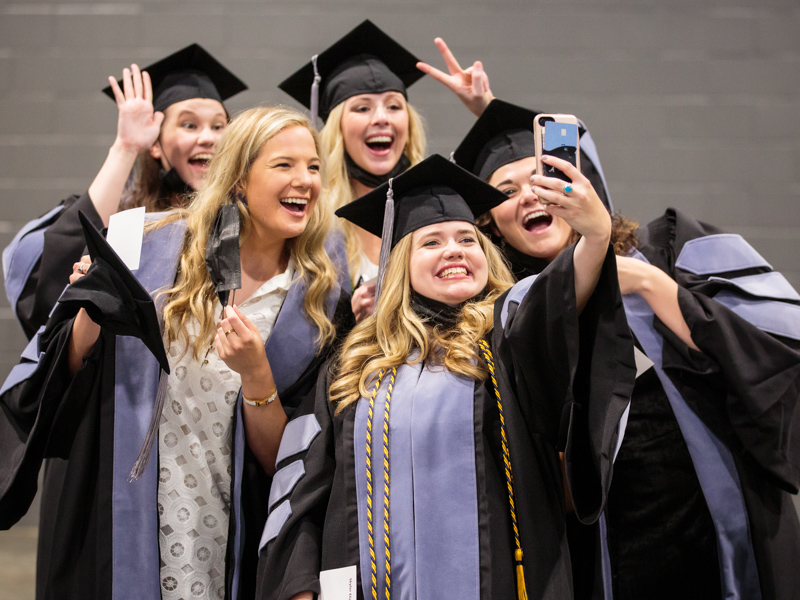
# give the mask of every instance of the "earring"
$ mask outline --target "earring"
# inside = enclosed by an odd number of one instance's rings
[[[247,204],[247,200],[246,197],[241,191],[237,191],[236,194],[236,200],[244,204]]]

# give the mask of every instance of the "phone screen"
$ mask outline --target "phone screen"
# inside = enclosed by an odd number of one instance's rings
[[[578,129],[577,124],[558,122],[549,120],[545,122],[542,144],[542,155],[551,155],[569,162],[577,167]],[[570,181],[569,177],[551,165],[543,165],[543,175],[558,178],[566,181]]]

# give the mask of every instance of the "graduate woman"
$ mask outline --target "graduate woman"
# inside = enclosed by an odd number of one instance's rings
[[[461,70],[444,42],[437,38],[437,44],[451,72],[447,75],[420,61],[371,22],[366,20],[278,86],[309,109],[325,123],[321,131],[322,145],[328,157],[328,181],[327,192],[336,208],[343,206],[424,159],[426,142],[422,119],[407,99],[407,88],[428,72],[455,92],[470,110],[479,115],[492,98],[487,78],[480,68],[473,78],[473,69]],[[351,280],[354,287],[363,281],[372,281],[377,275],[380,238],[352,223],[343,223]],[[372,303],[364,295],[374,296],[374,283],[354,292],[354,308],[357,318],[362,318]]]
[[[618,424],[633,384],[633,347],[622,312],[613,256],[609,249],[610,220],[604,208],[566,200],[558,210],[585,236],[540,276],[511,288],[511,276],[496,249],[475,227],[473,217],[504,201],[503,195],[437,154],[337,212],[383,238],[388,257],[375,313],[357,324],[328,370],[321,374],[315,403],[288,424],[282,440],[261,551],[257,597],[270,599],[313,598],[330,570],[349,567],[358,598],[572,598],[569,561],[564,530],[565,500],[559,451],[564,451],[576,510],[588,521],[596,518],[603,506]]]
[[[46,215],[27,224],[14,239],[3,255],[6,291],[11,304],[29,340],[45,322],[58,297],[66,286],[74,263],[78,261],[85,246],[77,212],[83,211],[98,228],[107,227],[110,216],[121,209],[143,206],[149,211],[160,211],[187,204],[187,195],[198,189],[204,178],[220,136],[228,121],[228,114],[222,101],[246,89],[246,85],[197,44],[193,44],[141,70],[135,64],[125,69],[119,82],[109,76],[110,86],[103,91],[115,101],[119,111],[117,135],[104,163],[87,192],[69,197]]]
[[[740,236],[727,234],[672,209],[642,230],[623,217],[615,217],[612,234],[628,322],[636,338],[639,368],[624,439],[614,464],[614,481],[600,526],[602,576],[592,584],[594,564],[585,565],[574,575],[583,586],[578,597],[615,599],[720,598],[800,599],[800,526],[790,495],[800,487],[800,442],[796,436],[800,390],[800,296]],[[534,142],[529,126],[534,114],[519,107],[490,105],[453,155],[457,162],[504,192],[509,200],[491,210],[489,227],[501,240],[505,254],[520,277],[538,273],[556,260],[579,234],[553,210],[566,192],[570,199],[593,196],[588,180],[573,172],[569,190],[552,191],[536,173]],[[571,550],[585,554],[586,548],[570,538]]]
[[[49,458],[44,478],[37,577],[37,598],[242,598],[251,595],[255,578],[247,563],[254,563],[263,518],[259,519],[259,497],[269,494],[269,485],[251,459],[253,455],[268,473],[274,472],[275,456],[286,419],[312,382],[335,336],[335,313],[350,318],[349,294],[340,290],[338,273],[323,247],[333,218],[327,204],[319,199],[322,178],[318,137],[306,116],[284,108],[256,108],[242,113],[229,124],[210,165],[206,184],[187,210],[175,210],[147,227],[137,279],[157,301],[166,349],[161,368],[147,348],[163,349],[157,325],[154,342],[135,327],[146,320],[132,301],[115,308],[135,286],[97,257],[85,275],[76,267],[72,283],[60,300],[36,353],[38,368],[23,383],[6,382],[2,395],[0,513],[6,528],[24,513],[33,495],[42,458]],[[242,234],[234,238],[235,263],[228,265],[241,279],[223,312],[206,262],[221,258],[207,255],[210,235],[220,235],[217,218],[233,212]],[[158,440],[149,461],[145,440],[149,421]],[[136,316],[126,329],[121,325],[128,305]],[[24,360],[16,370],[35,367]]]

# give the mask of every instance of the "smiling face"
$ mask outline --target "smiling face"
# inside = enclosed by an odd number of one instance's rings
[[[488,280],[488,263],[485,254],[478,241],[478,233],[472,224],[460,221],[451,221],[425,226],[413,232],[409,266],[411,287],[418,293],[428,298],[454,306],[475,296],[486,287]]]
[[[341,128],[346,152],[359,167],[374,175],[383,175],[389,172],[398,162],[405,148],[409,132],[409,117],[406,100],[400,92],[386,92],[378,94],[363,94],[351,97],[344,101]]]
[[[303,233],[321,189],[321,164],[312,135],[306,127],[296,126],[284,129],[265,143],[252,165],[245,185],[242,190],[246,198],[256,233],[266,239],[287,240]]]
[[[531,189],[530,177],[536,172],[536,157],[529,157],[500,167],[490,177],[488,183],[507,195],[509,199],[490,211],[495,225],[501,236],[518,251],[530,256],[551,261],[573,241],[574,233],[569,224],[559,217],[551,216],[543,210],[538,198]]]
[[[208,170],[208,163],[215,152],[217,143],[228,121],[226,113],[221,103],[215,100],[196,98],[175,103],[165,109],[165,116],[158,141],[150,148],[150,154],[159,161],[162,167],[168,172],[173,167],[185,183],[197,190],[202,183]]]

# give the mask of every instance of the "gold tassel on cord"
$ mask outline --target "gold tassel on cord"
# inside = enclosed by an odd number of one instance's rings
[[[519,548],[515,550],[515,558],[517,582],[518,600],[527,600],[527,593],[525,583],[522,559],[522,550]]]

